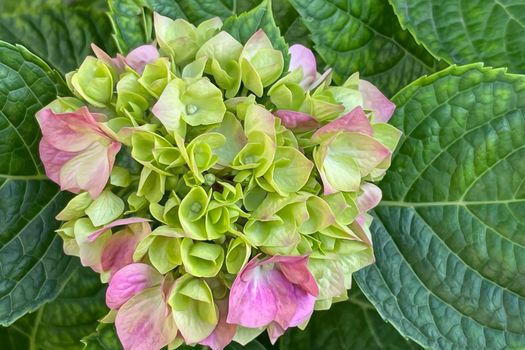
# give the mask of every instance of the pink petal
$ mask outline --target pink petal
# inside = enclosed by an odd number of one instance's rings
[[[49,143],[58,149],[70,152],[77,152],[83,150],[94,142],[106,136],[101,129],[98,123],[86,107],[82,107],[76,111],[71,113],[64,113],[56,114],[50,108],[45,108],[39,111],[36,116],[44,138]]]
[[[118,226],[131,224],[150,221],[150,220],[144,218],[134,217],[129,217],[131,218],[126,218],[117,220],[95,231],[88,236],[88,241],[93,241],[100,235],[104,232],[114,227]]]
[[[157,272],[154,268],[149,265],[140,263],[135,263],[126,266],[116,272],[110,280],[106,294],[106,305],[112,309],[118,309],[131,298],[143,290],[160,284],[162,280],[162,275]]]
[[[266,273],[267,283],[272,286],[272,292],[274,293],[277,310],[274,320],[277,323],[284,329],[288,328],[295,314],[297,307],[295,288],[294,284],[287,280],[281,271],[274,269]]]
[[[288,110],[278,110],[273,113],[281,119],[282,124],[289,129],[301,132],[310,130],[319,127],[319,122],[309,115],[304,113]]]
[[[375,185],[371,183],[364,182],[361,186],[363,193],[358,196],[357,200],[357,204],[360,213],[364,213],[373,208],[377,206],[381,200],[382,196],[381,189]]]
[[[289,324],[289,327],[295,327],[303,323],[310,318],[314,310],[315,300],[316,302],[316,297],[308,293],[301,288],[295,287],[295,296],[296,306],[295,312]]]
[[[76,156],[79,152],[69,152],[61,151],[54,147],[46,140],[43,137],[40,142],[39,149],[40,158],[43,163],[45,168],[46,174],[50,179],[56,183],[59,183],[60,177],[60,171],[64,164]],[[80,190],[80,188],[69,188],[70,192],[78,193]]]
[[[277,312],[276,301],[273,292],[273,288],[265,279],[264,272],[257,264],[257,260],[255,257],[246,265],[236,278],[230,291],[229,302],[229,311],[227,319],[228,323],[240,325],[251,328],[256,328],[265,326],[273,320]]]
[[[285,329],[280,326],[277,322],[273,322],[268,326],[267,331],[268,335],[272,344],[275,344],[278,338],[285,333]]]
[[[235,325],[227,323],[226,320],[228,313],[228,300],[224,299],[216,302],[219,308],[219,321],[215,329],[210,336],[199,343],[199,344],[209,346],[213,350],[222,350],[229,344],[230,344],[236,332],[237,327]]]
[[[322,127],[315,132],[313,136],[314,138],[319,137],[326,134],[340,132],[338,131],[360,132],[370,136],[373,134],[373,130],[369,121],[367,117],[362,108],[358,106],[351,111],[345,115],[333,121]]]
[[[313,84],[316,79],[317,73],[316,60],[314,55],[311,50],[300,44],[294,44],[289,49],[290,57],[289,70],[293,71],[302,66],[303,74],[303,79],[300,85],[304,88],[307,88]]]
[[[124,58],[120,55],[119,56],[118,54],[116,58],[111,58],[108,54],[92,42],[91,46],[92,50],[97,58],[103,61],[107,64],[115,69],[119,73],[124,71],[125,69],[125,62]]]
[[[146,65],[155,61],[160,57],[160,55],[156,47],[152,45],[142,45],[133,50],[126,56],[125,60],[128,65],[141,75]]]
[[[169,344],[177,336],[177,331],[171,313],[164,300],[161,288],[157,286],[142,291],[134,296],[125,303],[119,310],[116,317],[115,324],[118,336],[125,350],[158,350]]]
[[[134,230],[129,227],[114,234],[110,238],[102,254],[102,267],[104,271],[109,271],[112,275],[117,271],[118,271],[125,266],[133,263],[133,255],[140,241],[146,237],[151,231],[150,227],[148,223],[142,223],[141,227]]]
[[[312,274],[308,268],[308,256],[295,256],[291,257],[283,256],[275,256],[267,261],[277,262],[279,269],[290,282],[298,286],[313,296],[318,296],[319,292],[317,284]]]
[[[375,117],[374,122],[387,122],[391,117],[396,107],[390,100],[383,95],[379,89],[369,82],[365,80],[359,80],[359,90],[363,96],[363,105],[364,109],[370,110],[374,112]]]

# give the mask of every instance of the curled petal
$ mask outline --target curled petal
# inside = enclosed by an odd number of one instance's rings
[[[360,213],[364,213],[373,208],[377,206],[381,200],[382,194],[381,189],[377,186],[371,183],[366,182],[361,185],[361,189],[362,193],[358,196],[357,201],[358,208]]]
[[[125,61],[128,65],[140,74],[144,71],[144,69],[147,64],[155,62],[160,56],[160,55],[156,47],[152,45],[142,45],[133,50],[126,56]]]
[[[313,138],[323,137],[323,135],[335,133],[341,131],[356,132],[360,132],[367,135],[371,136],[373,133],[372,127],[366,115],[361,107],[356,107],[351,111],[343,116],[333,121],[322,127],[314,133]]]
[[[146,289],[129,299],[119,310],[116,317],[115,324],[118,336],[125,350],[158,350],[169,344],[177,336],[177,329],[163,295],[162,289],[159,286]]]
[[[375,117],[374,122],[387,122],[391,117],[394,111],[396,106],[387,98],[383,95],[379,89],[369,82],[365,80],[359,80],[359,90],[363,96],[363,105],[364,109],[371,110],[374,112]]]
[[[88,239],[89,241],[93,241],[100,235],[106,231],[114,227],[119,226],[149,221],[148,219],[136,217],[129,217],[131,218],[126,218],[117,220],[95,231],[89,235]]]
[[[316,79],[317,75],[316,59],[312,51],[304,46],[299,44],[294,44],[289,49],[290,57],[289,70],[293,71],[299,68],[302,68],[303,74],[303,78],[300,85],[304,88],[307,88],[313,84]]]
[[[132,297],[143,290],[160,284],[162,280],[162,276],[154,269],[150,265],[139,263],[135,263],[126,266],[116,272],[109,282],[108,288],[106,292],[106,305],[112,309],[118,309]]]
[[[311,130],[319,127],[319,122],[309,115],[305,113],[288,110],[278,110],[273,113],[281,119],[282,124],[289,129],[300,132],[305,131]]]

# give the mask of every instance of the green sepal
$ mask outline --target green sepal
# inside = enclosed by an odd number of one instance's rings
[[[276,191],[282,195],[289,193],[294,193],[300,190],[307,182],[314,165],[305,155],[295,148],[289,147],[277,147],[273,163],[264,177],[273,188]]]
[[[135,72],[126,72],[128,73],[122,74],[116,86],[117,95],[116,110],[119,115],[130,118],[134,125],[138,125],[138,122],[144,122],[145,111],[150,107],[149,94],[138,81],[139,77]]]
[[[110,181],[111,185],[119,187],[126,187],[130,186],[131,182],[131,176],[128,170],[125,168],[118,166],[114,166],[111,173]]]
[[[142,87],[147,91],[154,97],[158,99],[166,87],[173,77],[173,74],[171,73],[169,60],[165,57],[161,57],[152,63],[146,64],[143,72],[141,77],[137,80]]]
[[[208,235],[206,229],[206,213],[208,204],[211,196],[201,187],[193,187],[187,195],[181,201],[178,214],[179,214],[179,219],[182,227],[188,236],[193,239],[200,240],[208,240]]]
[[[148,254],[149,259],[152,264],[161,274],[165,274],[182,264],[181,249],[181,240],[177,238],[162,236],[156,236],[155,238],[149,247]]]
[[[101,226],[109,223],[117,219],[124,211],[125,206],[123,200],[119,197],[111,192],[110,190],[106,189],[88,206],[85,212],[87,214],[94,226]]]
[[[63,210],[58,214],[57,213],[56,219],[62,221],[67,221],[76,219],[81,217],[85,215],[85,211],[93,201],[91,197],[88,192],[84,192],[77,195],[71,199]]]

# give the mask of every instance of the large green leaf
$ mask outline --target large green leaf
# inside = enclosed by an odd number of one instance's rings
[[[263,29],[264,31],[271,41],[275,49],[281,50],[285,59],[285,62],[288,62],[288,46],[281,34],[279,27],[277,26],[272,13],[272,0],[263,0],[258,6],[247,12],[245,12],[237,16],[230,17],[224,24],[223,29],[228,32],[234,37],[242,43],[244,43],[259,29]]]
[[[9,344],[6,350],[19,350],[23,349],[38,350],[79,350],[83,348],[80,339],[91,332],[97,327],[98,321],[108,311],[104,302],[105,287],[99,282],[99,275],[86,268],[82,268],[77,260],[75,265],[77,269],[56,300],[43,306],[36,312],[22,318],[8,328],[0,329],[0,339],[3,344]],[[118,348],[110,348],[115,350]]]
[[[428,347],[443,349],[517,349],[525,346],[525,163],[525,76],[507,74],[504,70],[484,68],[480,64],[452,67],[431,76],[420,78],[393,98],[398,107],[392,122],[405,133],[391,167],[381,185],[385,199],[375,211],[373,238],[377,263],[357,274],[357,280],[363,291],[383,316],[405,335]]]
[[[38,143],[40,132],[34,114],[58,95],[66,95],[67,91],[58,73],[50,69],[45,63],[22,47],[0,42],[0,251],[0,324],[5,325],[13,322],[27,312],[54,298],[65,283],[71,272],[71,259],[62,254],[62,241],[53,231],[59,226],[54,217],[66,202],[68,195],[59,193],[58,187],[46,179],[38,155]]]
[[[166,16],[173,18],[182,18],[188,20],[195,25],[207,19],[218,16],[225,19],[234,14],[237,0],[165,0],[145,0],[141,1],[133,0],[109,0],[110,15],[113,26],[114,38],[120,51],[126,53],[138,46],[152,41],[152,26],[151,13],[154,11]]]
[[[77,7],[53,6],[45,6],[33,11],[29,10],[23,14],[0,14],[0,39],[15,44],[22,44],[41,57],[63,73],[73,70],[79,66],[87,55],[91,54],[90,44],[93,42],[110,52],[114,51],[114,45],[107,34],[111,31],[110,23],[102,10],[89,10]]]
[[[410,31],[418,41],[426,47],[436,56],[444,59],[451,63],[463,64],[482,61],[489,65],[499,67],[509,67],[512,72],[525,73],[525,2],[521,0],[495,0],[473,1],[449,0],[390,0],[397,14],[402,25]]]
[[[290,0],[302,17],[307,28],[311,31],[316,50],[328,65],[333,67],[335,82],[341,83],[354,72],[359,71],[362,76],[375,84],[388,95],[392,95],[408,83],[425,74],[434,72],[442,65],[433,58],[423,47],[419,46],[408,32],[402,29],[391,8],[386,0],[357,0],[353,1],[339,0]]]
[[[294,349],[309,350],[336,349],[342,350],[359,349],[378,349],[401,350],[420,349],[416,344],[405,339],[390,325],[383,321],[375,309],[366,299],[357,287],[353,287],[348,301],[334,304],[330,310],[315,312],[304,332],[296,328],[288,331],[281,342],[281,349],[296,350]]]

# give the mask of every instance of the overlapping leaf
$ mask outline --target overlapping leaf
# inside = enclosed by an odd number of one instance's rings
[[[405,335],[427,347],[443,349],[516,349],[525,347],[525,277],[523,270],[525,263],[525,95],[525,76],[507,74],[503,69],[484,68],[479,64],[460,67],[452,67],[429,77],[422,78],[401,91],[394,99],[398,107],[392,123],[403,130],[405,134],[391,168],[382,183],[384,201],[375,211],[373,234],[377,263],[358,274],[357,280],[365,293],[383,316]]]
[[[518,73],[525,73],[525,3],[521,0],[510,0],[502,1],[496,0],[474,1],[446,0],[390,0],[397,14],[402,25],[410,31],[418,41],[426,47],[437,57],[442,58],[451,63],[463,64],[482,61],[489,65],[497,67],[507,67],[512,71]]]
[[[110,30],[110,23],[102,10],[90,9],[91,10],[76,7],[57,6],[40,6],[36,11],[28,11],[22,14],[9,14],[1,13],[0,18],[0,39],[11,43],[24,45],[63,73],[66,73],[78,67],[87,55],[91,53],[90,44],[93,42],[110,52],[114,51],[114,46],[107,34]]]
[[[54,232],[59,223],[53,219],[55,215],[66,202],[68,195],[59,193],[58,187],[46,179],[38,155],[38,142],[40,134],[34,114],[58,95],[68,94],[58,74],[24,48],[0,42],[0,137],[2,141],[0,148],[0,325],[8,325],[27,312],[34,310],[57,295],[71,273],[71,258],[62,254],[62,241]]]
[[[10,327],[0,331],[0,340],[5,344],[9,344],[5,350],[31,349],[36,350],[73,350],[84,348],[79,339],[91,332],[96,328],[98,321],[107,311],[104,301],[104,295],[105,289],[99,280],[98,275],[88,269],[80,267],[80,263],[75,262],[77,269],[56,300],[43,306],[35,313],[25,316]],[[110,350],[117,350],[119,347],[111,347]]]
[[[297,349],[306,350],[329,349],[388,349],[392,350],[397,349],[401,350],[420,349],[417,345],[405,339],[390,325],[383,320],[357,287],[353,287],[349,300],[341,303],[334,304],[331,310],[316,312],[313,316],[305,330],[294,329],[289,331],[282,342],[281,349]]]
[[[301,16],[307,28],[311,31],[316,50],[326,63],[334,69],[334,78],[336,82],[341,83],[352,73],[359,71],[364,78],[370,80],[386,93],[392,95],[408,83],[425,74],[431,73],[439,69],[442,65],[431,56],[423,47],[419,46],[408,32],[402,29],[391,8],[387,2],[382,0],[363,0],[353,1],[331,0],[290,0]]]

